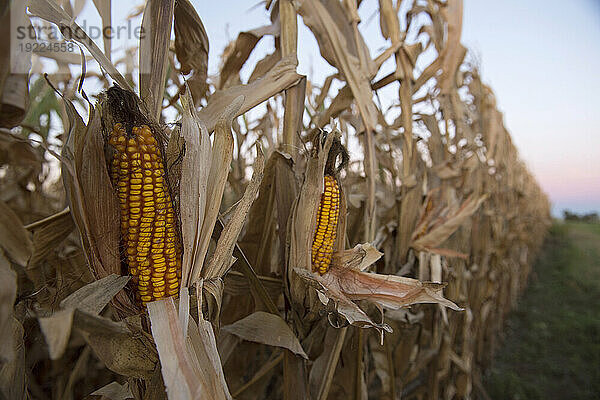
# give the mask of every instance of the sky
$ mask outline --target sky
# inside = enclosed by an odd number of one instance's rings
[[[554,215],[560,215],[565,208],[578,212],[600,211],[600,83],[600,0],[586,0],[560,1],[556,0],[464,0],[462,41],[478,61],[483,80],[495,91],[498,107],[503,112],[505,125],[511,134],[521,156],[552,200]],[[223,0],[219,2],[192,0],[205,26],[210,42],[209,75],[218,71],[222,49],[241,32],[268,24],[270,20],[259,0]],[[321,59],[315,39],[299,20],[299,71],[318,85],[336,70]],[[362,21],[359,27],[374,57],[389,45],[381,36],[376,12],[377,0],[364,0],[359,11]],[[254,64],[273,49],[273,38],[266,38],[261,40],[242,71],[242,76],[249,75]],[[113,25],[131,11],[129,2],[113,3]],[[389,102],[397,101],[397,88],[391,87],[378,94]],[[380,76],[388,73],[394,66],[392,59],[381,68]],[[409,5],[410,1],[404,0],[403,5]]]
[[[493,88],[506,125],[521,155],[552,200],[555,214],[566,208],[579,212],[600,210],[600,2],[596,0],[576,0],[568,2],[552,0],[502,1],[466,0],[463,23],[463,43],[479,55],[483,79]]]

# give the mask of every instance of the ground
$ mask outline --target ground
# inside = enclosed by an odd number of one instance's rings
[[[556,222],[550,232],[534,268],[529,285],[507,323],[503,345],[499,348],[492,366],[486,375],[484,384],[491,399],[600,399],[600,224],[572,223]]]

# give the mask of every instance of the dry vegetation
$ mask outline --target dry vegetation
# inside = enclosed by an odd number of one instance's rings
[[[207,76],[208,40],[201,18],[188,0],[149,1],[140,11],[151,34],[139,44],[139,75],[135,49],[114,61],[109,38],[104,40],[104,51],[86,37],[72,37],[90,56],[56,53],[35,54],[30,76],[10,73],[10,49],[3,43],[0,68],[0,331],[0,387],[3,398],[213,399],[399,399],[475,398],[482,395],[480,378],[493,353],[504,318],[525,286],[530,266],[549,225],[549,202],[519,157],[496,107],[493,92],[484,83],[460,42],[463,1],[417,0],[400,8],[400,1],[379,0],[380,28],[389,46],[373,59],[361,35],[357,2],[332,0],[266,1],[265,8],[272,24],[242,33],[225,50],[218,76]],[[123,122],[104,94],[83,92],[82,79],[95,80],[107,90],[112,84],[139,94],[139,99],[120,107],[138,106],[145,122],[159,140],[181,240],[180,295],[142,305],[127,271],[119,220],[119,199],[111,183],[106,132],[118,121],[136,125],[137,118]],[[315,272],[310,258],[325,173],[338,181],[340,194],[330,263]],[[297,72],[298,20],[315,35],[322,57],[338,71],[323,82],[310,82]],[[59,27],[76,27],[74,19],[84,2],[30,1],[29,13]],[[255,65],[249,79],[243,83],[239,73],[262,36],[275,36],[275,49]],[[391,111],[381,107],[377,93],[389,84],[399,89]],[[93,1],[105,25],[110,25],[110,1]],[[55,59],[59,70],[43,78],[40,62],[46,57]],[[340,142],[350,150],[349,166],[339,165]],[[3,1],[1,30],[8,37],[8,5]],[[396,66],[388,75],[379,72],[387,59]],[[418,61],[423,54],[435,55],[424,69]],[[58,158],[63,179],[52,178]],[[13,1],[13,7],[25,7],[25,1]]]

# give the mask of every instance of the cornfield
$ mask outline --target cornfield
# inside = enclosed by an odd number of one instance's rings
[[[0,68],[0,391],[5,399],[463,399],[484,397],[481,376],[492,359],[505,318],[526,286],[531,266],[550,223],[550,203],[514,147],[490,87],[486,86],[466,48],[461,43],[463,0],[378,1],[379,31],[389,45],[373,58],[361,33],[360,1],[318,0],[263,1],[270,24],[239,34],[224,51],[218,76],[208,76],[208,38],[201,18],[189,0],[149,0],[135,11],[150,34],[116,60],[108,36],[102,48],[85,34],[78,36],[76,17],[86,1],[16,0],[1,5],[5,38],[16,14],[27,27],[31,16],[61,29],[60,42],[75,44],[81,53],[28,53],[29,75],[10,70],[11,49],[3,43]],[[311,82],[297,72],[298,22],[311,30],[324,60],[337,70],[323,82]],[[273,51],[252,66],[248,61],[261,37],[274,36]],[[111,25],[111,1],[93,1],[105,27]],[[381,105],[381,89],[397,88],[390,109]],[[59,66],[55,72],[44,74],[48,58]],[[95,82],[96,92],[85,92],[83,82]],[[248,79],[242,79],[242,67],[253,71]]]

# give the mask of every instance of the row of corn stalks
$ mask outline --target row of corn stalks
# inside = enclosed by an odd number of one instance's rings
[[[8,37],[11,21],[29,25],[29,16],[61,28],[63,40],[81,47],[83,54],[43,53],[17,60],[31,68],[29,76],[11,73],[9,47],[0,48],[0,351],[0,391],[6,399],[167,399],[465,399],[486,396],[480,379],[492,356],[506,315],[525,288],[531,265],[549,224],[549,201],[519,157],[489,88],[460,41],[463,5],[461,0],[378,1],[379,26],[388,46],[373,57],[361,34],[360,1],[319,0],[265,1],[269,24],[241,34],[224,50],[218,76],[207,76],[209,41],[201,18],[188,0],[150,0],[132,13],[150,33],[120,59],[114,59],[110,37],[99,43],[75,33],[83,1],[16,0],[2,3],[1,28]],[[298,20],[305,24],[315,37],[322,57],[338,71],[323,82],[311,82],[297,72]],[[274,37],[273,51],[252,66],[247,62],[260,39]],[[111,24],[111,1],[93,1],[105,27]],[[392,109],[384,109],[378,98],[393,92]],[[48,58],[57,63],[56,72],[43,74]]]

